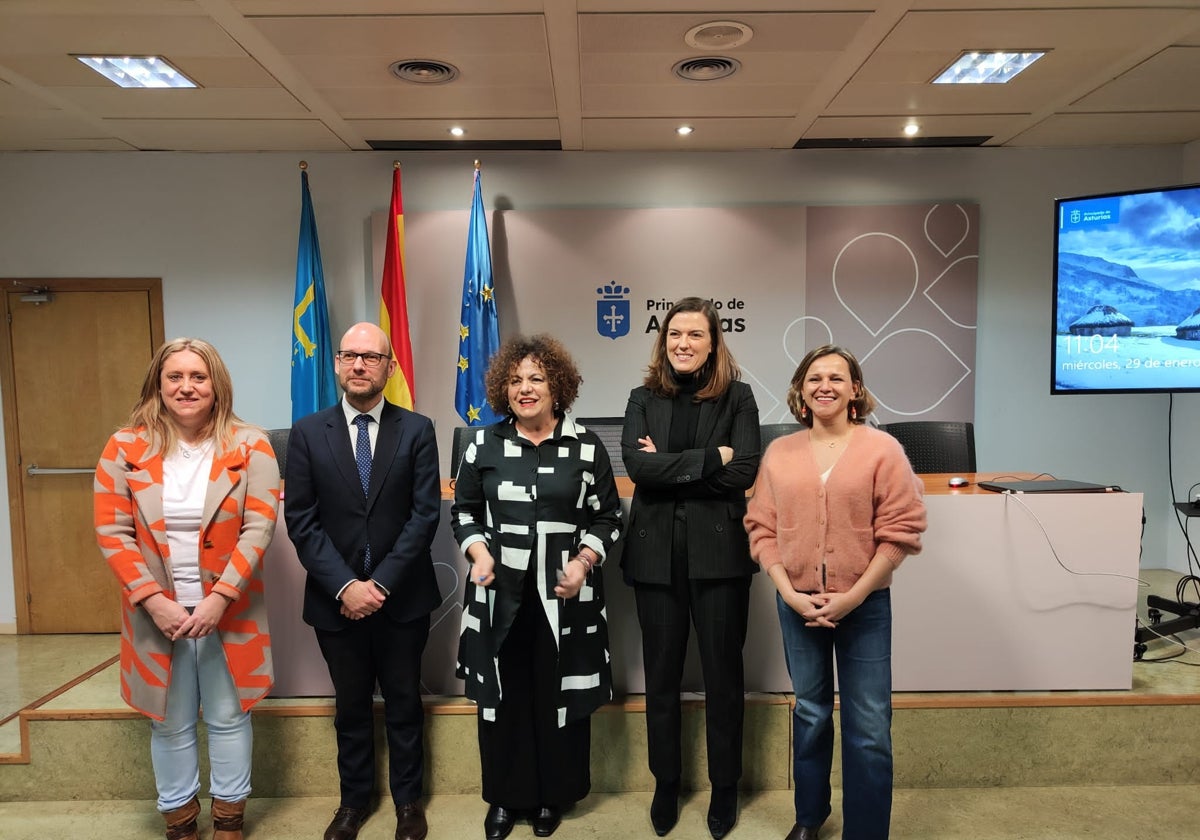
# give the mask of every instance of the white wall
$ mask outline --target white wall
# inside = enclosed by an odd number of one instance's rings
[[[1166,396],[1049,396],[1052,198],[1200,179],[1200,150],[1158,147],[1099,150],[1022,150],[996,149],[691,153],[403,153],[405,212],[462,209],[464,238],[474,156],[482,157],[488,208],[620,207],[894,203],[963,200],[981,207],[976,426],[980,470],[1029,470],[1069,477],[1097,477],[1146,494],[1145,566],[1185,568],[1183,544],[1169,504]],[[0,278],[162,276],[166,335],[201,335],[215,342],[233,371],[239,414],[268,427],[289,425],[289,334],[299,210],[299,158],[308,159],[334,332],[375,314],[370,215],[388,208],[392,154],[0,153]],[[1200,455],[1188,444],[1198,416],[1196,396],[1175,397],[1175,472],[1180,493],[1200,478]],[[0,627],[15,621],[9,522],[0,520]],[[410,306],[420,307],[421,295],[461,296],[461,261],[443,278],[408,277]],[[448,375],[446,358],[417,358],[417,387]],[[435,417],[442,430],[457,424],[452,407],[419,404],[418,409]],[[413,322],[414,345],[442,325]],[[638,373],[622,369],[613,375],[632,384]],[[553,325],[522,325],[522,329],[555,331]],[[0,507],[7,507],[7,489],[0,486]]]

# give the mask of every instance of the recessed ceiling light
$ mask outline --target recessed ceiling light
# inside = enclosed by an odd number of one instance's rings
[[[194,88],[198,85],[160,56],[87,56],[75,55],[76,59],[114,83],[124,88]]]
[[[459,126],[454,126],[447,130],[452,136],[457,137],[462,137],[467,133],[465,129]]]
[[[1000,84],[1007,83],[1047,53],[1042,51],[1002,52],[981,52],[973,51],[963,53],[950,67],[933,80],[932,84]]]
[[[919,125],[915,123],[909,123],[905,125],[903,130],[905,135],[911,137],[919,133],[920,129]]]
[[[694,130],[693,126],[687,125],[681,125],[676,129],[676,133],[681,136],[686,136],[691,134]]]

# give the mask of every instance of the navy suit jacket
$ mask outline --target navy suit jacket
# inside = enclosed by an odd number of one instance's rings
[[[749,555],[748,539],[742,521],[746,511],[746,492],[754,484],[760,459],[760,433],[757,407],[749,384],[735,380],[721,398],[701,402],[695,448],[671,453],[662,451],[669,438],[673,403],[641,386],[631,392],[626,410],[622,436],[622,457],[635,487],[620,565],[628,582],[665,585],[671,582],[671,558],[676,504],[686,506],[689,577],[709,579],[748,576],[759,570]],[[722,444],[734,448],[734,458],[707,477],[702,474],[707,452]],[[655,453],[641,452],[638,439],[649,435],[661,450]]]
[[[288,533],[308,574],[302,616],[307,623],[322,630],[340,630],[351,621],[341,615],[337,593],[352,579],[361,578],[366,544],[371,543],[373,567],[370,576],[390,593],[380,612],[397,621],[409,621],[431,613],[441,602],[430,550],[440,517],[441,497],[438,453],[432,423],[427,417],[385,402],[374,450],[369,494],[363,493],[341,401],[333,407],[301,418],[292,426],[287,453],[284,510]]]

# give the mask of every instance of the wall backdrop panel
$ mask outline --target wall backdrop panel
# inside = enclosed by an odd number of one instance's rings
[[[446,233],[446,260],[431,273],[409,267],[410,303],[419,314],[411,327],[421,352],[416,361],[418,398],[452,405],[454,336],[440,332],[432,312],[457,317],[474,159],[481,158],[493,240],[506,213],[634,208],[739,208],[973,204],[981,208],[974,388],[979,465],[982,470],[1041,470],[1111,482],[1146,494],[1143,565],[1185,567],[1183,545],[1170,503],[1166,438],[1168,397],[1050,397],[1048,383],[1051,219],[1053,198],[1198,180],[1200,151],[1175,146],[1099,149],[993,149],[826,150],[722,153],[404,152],[404,204],[409,216],[446,211],[459,219]],[[239,414],[266,427],[287,426],[289,343],[300,195],[298,160],[308,160],[334,329],[377,313],[378,268],[372,255],[372,215],[386,213],[394,153],[199,154],[0,153],[0,278],[162,276],[166,334],[201,335],[215,341],[232,370]],[[1200,395],[1181,395],[1174,400],[1174,476],[1183,490],[1200,477],[1200,451],[1183,444],[1200,411]],[[14,629],[15,612],[8,519],[0,517],[0,632]],[[622,401],[645,363],[649,341],[632,335],[622,341],[643,346],[635,367],[618,371],[614,391]],[[811,285],[815,279],[784,265],[774,283]],[[595,373],[582,388],[581,412],[602,395]],[[497,251],[515,278],[520,257]],[[743,278],[734,264],[721,281],[737,286]],[[594,314],[590,309],[578,328],[594,336]],[[852,335],[841,339],[861,353],[862,341]],[[527,326],[519,311],[505,328]],[[772,394],[783,388],[782,378],[765,383]],[[513,311],[502,293],[502,320]],[[770,233],[791,243],[791,229]],[[588,346],[614,348],[597,336]],[[46,382],[51,388],[67,382],[61,375]],[[0,487],[0,506],[8,508],[7,492]]]

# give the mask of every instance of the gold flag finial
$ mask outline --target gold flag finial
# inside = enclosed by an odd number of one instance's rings
[[[397,170],[401,168],[401,164],[399,160],[394,160],[393,162],[393,166],[395,170]]]
[[[299,169],[302,171],[306,171],[308,167],[308,162],[302,159],[299,163]]]

